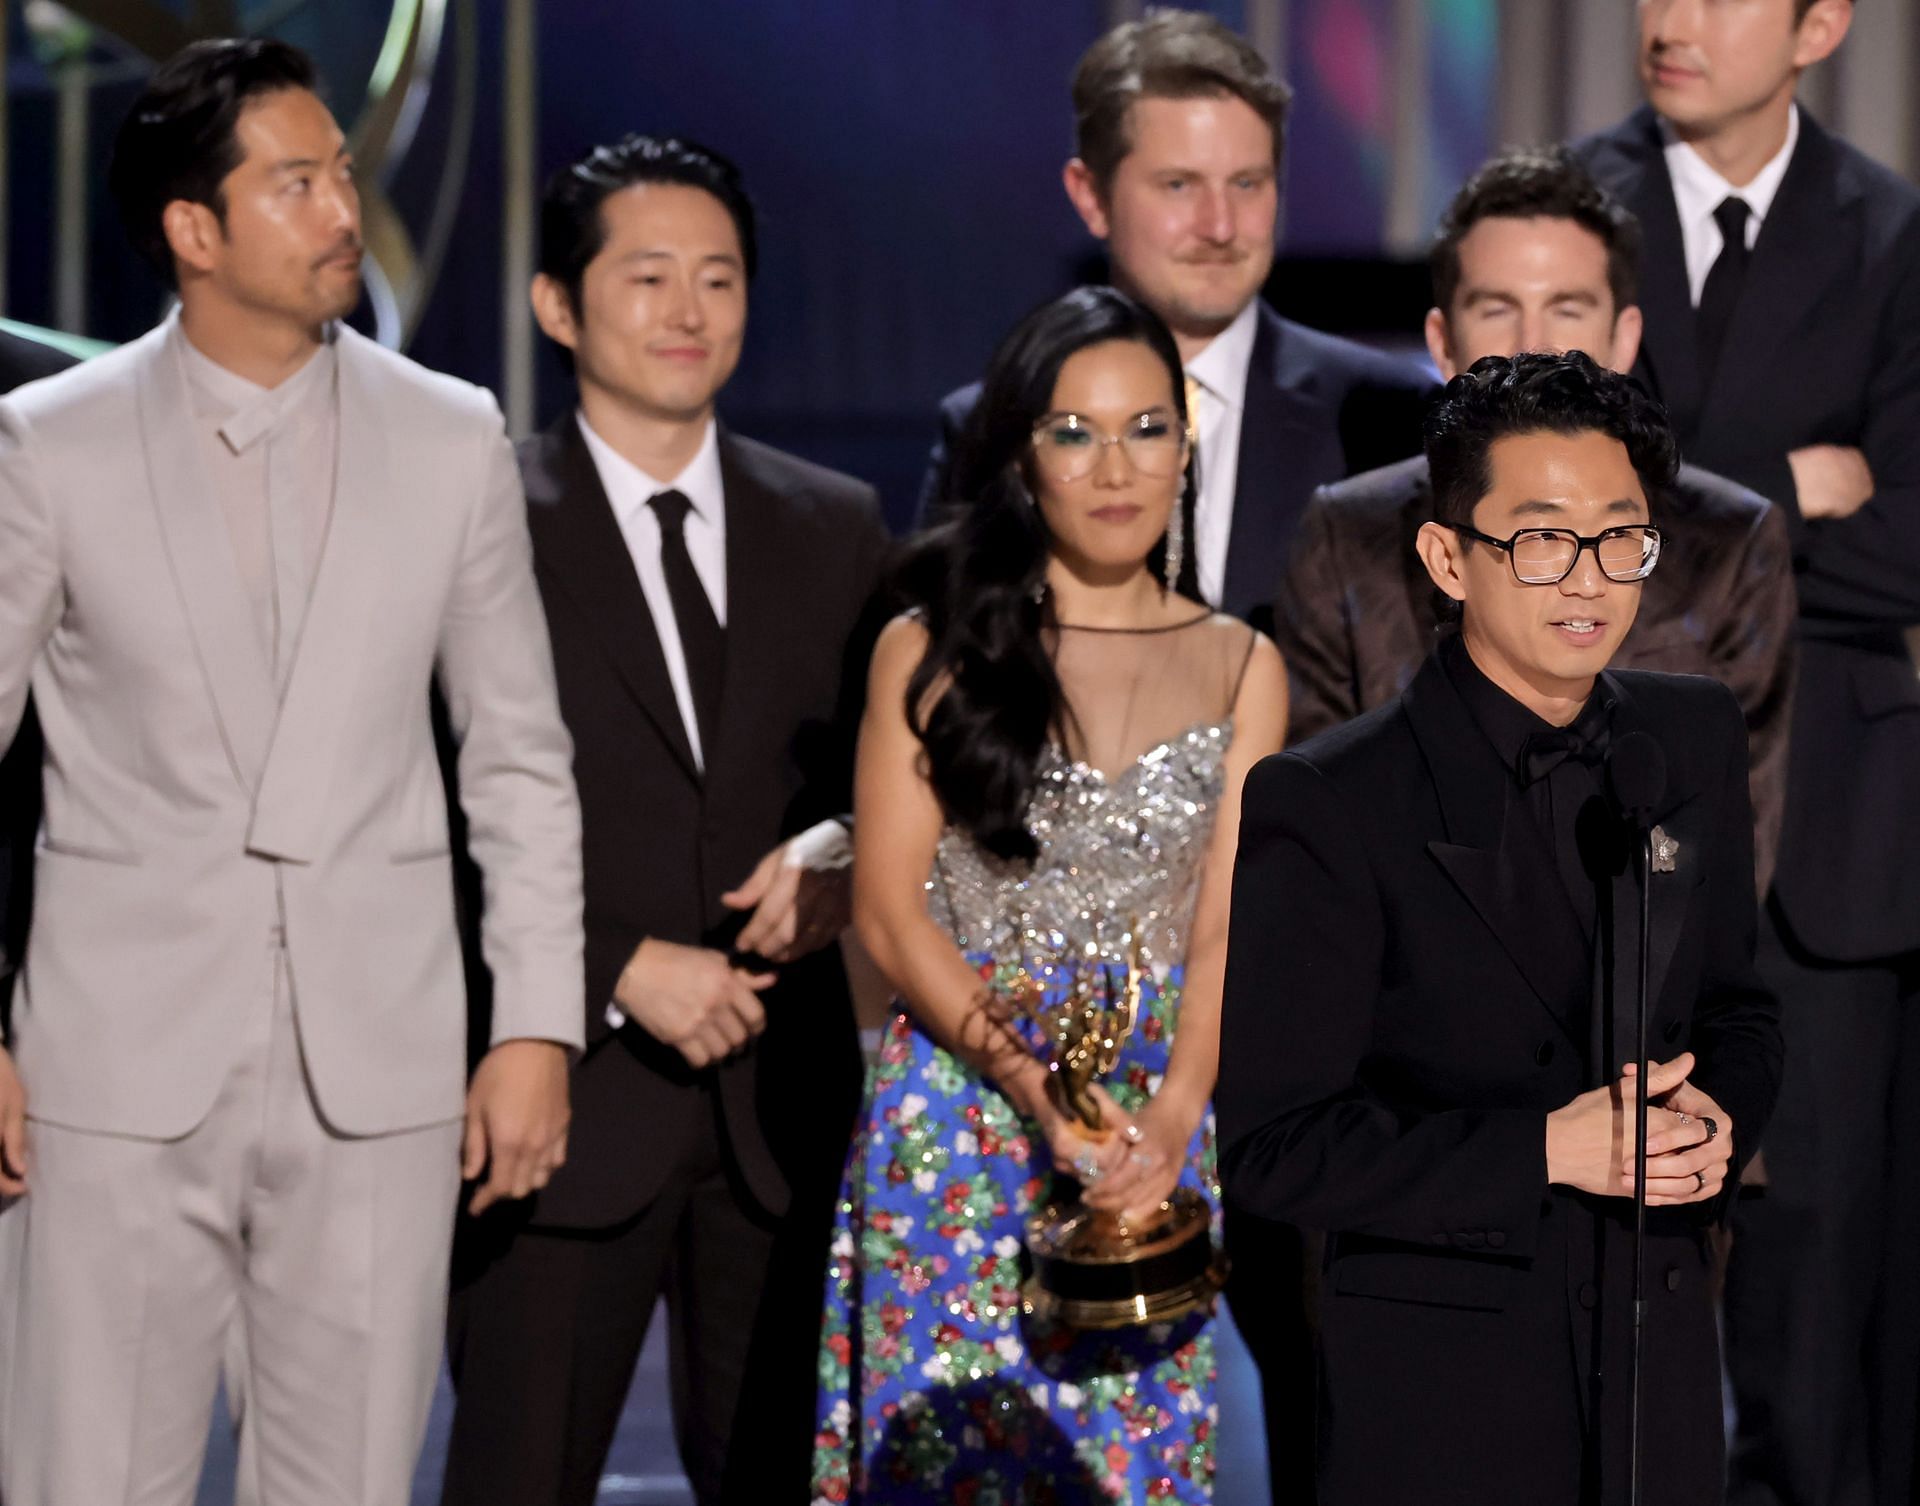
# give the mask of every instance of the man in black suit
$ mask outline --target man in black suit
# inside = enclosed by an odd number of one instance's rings
[[[39,823],[41,753],[37,723],[30,703],[10,748],[0,759],[0,1036],[4,1033],[14,974],[23,951],[31,905],[32,853]],[[0,329],[0,394],[75,365],[74,358],[40,343]]]
[[[470,1222],[457,1257],[449,1352],[459,1396],[443,1500],[492,1506],[587,1506],[593,1499],[655,1301],[667,1300],[677,1438],[700,1503],[801,1499],[809,1460],[822,1263],[859,1085],[859,1050],[836,940],[847,919],[851,753],[864,665],[854,642],[886,548],[873,489],[719,428],[713,406],[740,353],[755,255],[754,217],[735,168],[717,153],[671,138],[629,137],[560,171],[547,189],[534,306],[543,330],[571,355],[580,407],[521,449],[531,532],[583,807],[588,1047],[574,1073],[569,1162],[525,1212]]]
[[[1668,407],[1688,458],[1750,485],[1787,510],[1800,600],[1800,667],[1780,857],[1762,936],[1760,966],[1781,999],[1789,1062],[1786,1091],[1765,1159],[1769,1188],[1738,1209],[1727,1291],[1728,1357],[1738,1415],[1730,1498],[1739,1503],[1904,1501],[1910,1488],[1920,1324],[1911,1276],[1920,1186],[1893,1181],[1888,1125],[1914,1116],[1920,1084],[1896,1064],[1920,1050],[1920,880],[1910,835],[1920,824],[1920,693],[1903,634],[1920,622],[1920,192],[1826,131],[1793,101],[1799,72],[1839,46],[1853,14],[1849,0],[1757,0],[1723,8],[1647,0],[1639,8],[1645,109],[1577,149],[1644,224],[1646,334],[1637,369]]]
[[[1649,1122],[1644,1500],[1664,1506],[1710,1503],[1721,1489],[1719,1370],[1707,1236],[1767,1120],[1781,1072],[1775,1005],[1753,969],[1755,911],[1743,717],[1730,692],[1705,678],[1607,670],[1660,555],[1646,492],[1671,481],[1675,450],[1660,411],[1626,379],[1577,354],[1488,358],[1450,384],[1426,427],[1436,506],[1418,541],[1432,583],[1461,606],[1462,629],[1445,637],[1403,696],[1296,750],[1265,760],[1248,778],[1234,888],[1217,1102],[1225,1186],[1247,1208],[1329,1231],[1321,1310],[1321,1499],[1328,1506],[1408,1501],[1510,1506],[1627,1500],[1632,1268],[1634,994],[1642,897],[1631,836],[1606,793],[1612,751],[1650,736],[1664,752],[1649,882]]]
[[[1637,294],[1640,231],[1634,218],[1563,149],[1513,149],[1491,160],[1460,189],[1443,217],[1431,253],[1436,303],[1425,321],[1428,349],[1448,379],[1485,356],[1580,348],[1619,372],[1632,368],[1643,329]],[[1654,521],[1665,531],[1660,568],[1647,580],[1634,625],[1613,661],[1616,667],[1712,675],[1733,690],[1746,716],[1759,890],[1764,893],[1772,871],[1783,804],[1797,606],[1784,513],[1746,488],[1684,464],[1671,484],[1649,496]],[[1427,463],[1421,456],[1320,489],[1311,503],[1275,606],[1275,632],[1290,671],[1289,742],[1298,742],[1400,695],[1428,655],[1445,612],[1414,547],[1420,527],[1434,515]]]
[[[1197,429],[1197,494],[1182,522],[1186,565],[1177,584],[1186,594],[1263,626],[1302,513],[1315,486],[1405,457],[1418,449],[1420,415],[1433,381],[1419,367],[1280,318],[1258,296],[1272,268],[1288,90],[1253,47],[1217,20],[1198,11],[1162,9],[1109,31],[1082,56],[1073,81],[1077,152],[1062,173],[1067,197],[1090,232],[1107,245],[1114,282],[1152,308],[1171,328],[1185,365]],[[948,455],[979,394],[977,383],[951,394],[941,405],[942,430],[922,492],[921,514],[932,517],[947,499]]]

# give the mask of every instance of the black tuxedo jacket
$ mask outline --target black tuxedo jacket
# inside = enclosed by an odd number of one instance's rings
[[[1901,634],[1920,622],[1920,191],[1824,130],[1803,109],[1799,141],[1756,244],[1718,369],[1710,382],[1700,372],[1681,233],[1655,116],[1645,109],[1576,149],[1589,168],[1639,216],[1645,235],[1641,299],[1647,329],[1637,372],[1670,409],[1687,459],[1751,486],[1788,510],[1801,608],[1802,656],[1790,760],[1792,772],[1775,892],[1799,941],[1821,958],[1863,961],[1920,947],[1920,866],[1911,862],[1909,834],[1920,824],[1920,689]],[[1876,496],[1850,519],[1803,520],[1786,455],[1817,442],[1863,449],[1876,481]]]
[[[1274,592],[1312,492],[1321,485],[1404,458],[1420,450],[1423,413],[1436,384],[1421,367],[1282,318],[1262,303],[1250,362],[1241,427],[1222,609],[1269,630]],[[920,517],[931,518],[946,499],[950,457],[981,392],[978,382],[950,394],[941,404],[941,436],[934,448],[920,500]]]
[[[1403,1500],[1490,1503],[1581,1500],[1583,1438],[1595,1436],[1606,1501],[1624,1499],[1624,1347],[1630,1332],[1630,1205],[1547,1185],[1545,1116],[1631,1061],[1639,887],[1629,867],[1603,894],[1599,946],[1590,944],[1525,796],[1438,661],[1430,658],[1402,698],[1257,766],[1248,778],[1234,886],[1217,1108],[1226,1192],[1240,1207],[1329,1233],[1322,1301],[1322,1499],[1328,1506]],[[1650,1046],[1655,1059],[1693,1050],[1696,1082],[1728,1110],[1742,1162],[1766,1125],[1782,1067],[1775,1003],[1752,971],[1755,917],[1743,719],[1730,693],[1703,678],[1611,671],[1614,739],[1644,729],[1663,745],[1669,770],[1658,823],[1679,844],[1675,871],[1652,877]],[[1720,1392],[1706,1228],[1713,1209],[1653,1210],[1649,1251],[1648,1501],[1692,1505],[1720,1498]],[[1620,980],[1618,1019],[1603,1009],[1612,979]]]
[[[11,747],[0,760],[0,1039],[5,1036],[13,976],[23,952],[31,906],[32,853],[40,818],[41,746],[37,722],[30,701]],[[76,364],[72,357],[36,342],[0,330],[0,394]]]
[[[587,1048],[574,1073],[568,1161],[531,1211],[538,1225],[608,1227],[645,1208],[691,1138],[710,1131],[717,1096],[730,1155],[752,1197],[771,1214],[783,1213],[793,1188],[836,1175],[859,1093],[860,1057],[839,951],[831,946],[788,967],[765,995],[768,1030],[741,1055],[699,1073],[633,1022],[613,1030],[605,1016],[619,974],[643,938],[725,946],[743,919],[719,903],[779,841],[851,809],[851,757],[866,669],[862,631],[887,544],[871,487],[723,430],[719,441],[726,507],[727,653],[723,709],[703,777],[696,769],[648,607],[626,544],[573,414],[520,448],[536,568],[552,638],[562,714],[571,733],[583,819]]]
[[[1785,793],[1797,606],[1784,513],[1745,488],[1689,466],[1651,503],[1653,520],[1665,530],[1660,565],[1644,585],[1638,617],[1614,660],[1616,667],[1713,676],[1735,693],[1746,719],[1759,888],[1764,892],[1774,868]],[[1414,550],[1419,527],[1433,517],[1430,475],[1424,455],[1319,490],[1309,508],[1275,607],[1275,635],[1290,673],[1289,742],[1302,741],[1400,695],[1437,642],[1440,597]]]

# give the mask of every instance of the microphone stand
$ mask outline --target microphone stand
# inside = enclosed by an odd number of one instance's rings
[[[1642,1506],[1642,1371],[1647,1307],[1645,1281],[1646,1190],[1648,1126],[1648,1004],[1650,957],[1650,902],[1653,834],[1644,821],[1635,821],[1638,840],[1640,925],[1637,950],[1636,1011],[1636,1064],[1634,1226],[1632,1297],[1633,1320],[1630,1377],[1630,1506]]]

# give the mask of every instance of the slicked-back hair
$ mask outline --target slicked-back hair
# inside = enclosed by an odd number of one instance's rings
[[[721,153],[682,137],[633,134],[596,148],[554,173],[545,186],[541,211],[538,270],[563,286],[577,317],[581,306],[581,288],[586,269],[604,247],[608,234],[601,206],[622,189],[645,184],[670,184],[702,189],[720,202],[734,223],[745,274],[750,282],[757,265],[756,218],[738,166]]]
[[[1236,96],[1254,110],[1272,129],[1274,166],[1280,163],[1291,92],[1252,45],[1217,19],[1198,11],[1154,7],[1141,18],[1113,28],[1091,46],[1077,65],[1072,84],[1077,153],[1103,190],[1132,146],[1128,120],[1133,103],[1144,98],[1185,99]]]
[[[110,192],[131,245],[170,287],[177,287],[177,271],[162,219],[167,205],[178,199],[207,206],[225,226],[226,204],[222,184],[243,159],[235,128],[245,107],[257,99],[289,89],[317,91],[317,75],[310,58],[298,48],[270,38],[207,39],[192,43],[161,64],[126,115],[115,137],[108,174]]]
[[[1442,216],[1429,254],[1435,305],[1449,317],[1462,280],[1460,245],[1477,225],[1490,218],[1567,219],[1594,235],[1606,249],[1608,283],[1616,314],[1637,301],[1642,235],[1637,217],[1599,184],[1563,145],[1540,148],[1511,148],[1490,159],[1460,188]]]
[[[1678,463],[1677,446],[1663,408],[1632,379],[1602,367],[1583,352],[1560,354],[1524,353],[1511,357],[1487,356],[1446,384],[1425,422],[1425,446],[1431,472],[1434,522],[1470,525],[1474,508],[1492,489],[1491,449],[1502,438],[1543,432],[1571,436],[1596,431],[1622,442],[1649,498],[1672,482]]]

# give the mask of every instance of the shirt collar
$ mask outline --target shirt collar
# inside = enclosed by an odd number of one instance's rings
[[[324,391],[330,391],[337,362],[335,326],[328,326],[322,345],[298,371],[274,388],[264,387],[218,363],[199,350],[185,334],[176,313],[171,332],[188,380],[200,401],[201,412],[218,420],[217,433],[235,454],[242,454],[267,434],[286,415]]]
[[[1445,636],[1438,650],[1442,667],[1505,767],[1519,780],[1528,741],[1537,734],[1555,731],[1554,727],[1495,684],[1474,662],[1460,631]],[[1613,695],[1604,677],[1596,677],[1594,691],[1567,730],[1583,742],[1591,742],[1612,715]]]
[[[583,411],[576,411],[576,420],[612,507],[623,528],[659,492],[675,489],[688,498],[693,515],[716,527],[724,522],[724,489],[717,443],[717,423],[710,417],[698,451],[677,476],[669,479],[658,479],[625,457],[594,431]]]
[[[1730,195],[1746,202],[1755,226],[1765,220],[1789,165],[1800,134],[1800,118],[1797,103],[1790,106],[1787,134],[1782,146],[1746,186],[1735,186],[1724,177],[1691,145],[1680,140],[1671,125],[1663,117],[1658,121],[1678,214],[1683,224],[1701,224],[1711,219],[1715,208]]]
[[[1214,397],[1237,409],[1242,408],[1258,321],[1258,303],[1256,299],[1249,302],[1231,322],[1185,365],[1185,373]]]

